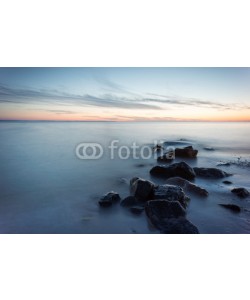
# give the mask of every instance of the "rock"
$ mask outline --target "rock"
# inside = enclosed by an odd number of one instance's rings
[[[142,179],[137,177],[135,177],[130,180],[130,186],[131,194],[135,197],[140,201],[146,201],[152,199],[153,195],[154,184],[151,182],[147,180]]]
[[[139,215],[143,212],[144,208],[139,206],[132,206],[134,207],[130,207],[130,211],[134,214]]]
[[[180,217],[178,218],[172,218],[170,219],[166,222],[163,225],[160,229],[161,231],[161,233],[168,234],[199,234],[199,231],[197,227],[184,217]]]
[[[198,229],[191,223],[185,218],[185,211],[178,201],[156,200],[151,200],[153,201],[148,201],[145,207],[146,214],[151,223],[163,233],[198,233]]]
[[[235,188],[231,190],[231,192],[236,194],[237,196],[241,198],[245,198],[249,196],[249,191],[244,188]]]
[[[199,151],[192,148],[194,147],[190,146],[188,146],[184,148],[176,148],[175,151],[175,155],[176,157],[180,157],[195,158],[197,156],[198,152]]]
[[[205,147],[202,149],[209,151],[215,151],[215,149],[211,147]]]
[[[168,184],[177,185],[184,189],[184,191],[193,192],[191,193],[197,194],[201,196],[208,196],[208,194],[209,194],[207,190],[197,185],[190,182],[189,181],[179,177],[172,177],[174,178],[170,178],[165,182]]]
[[[128,207],[133,206],[138,204],[138,202],[136,198],[137,197],[131,196],[129,196],[125,198],[121,201],[120,205],[124,207]]]
[[[152,200],[147,202],[145,208],[146,213],[153,225],[163,221],[168,218],[176,218],[181,217],[186,215],[186,211],[185,210],[180,204],[178,201],[169,201],[164,199],[160,199],[158,200]]]
[[[176,163],[169,166],[163,166],[165,165],[157,166],[154,167],[150,170],[150,174],[154,176],[158,176],[166,178],[175,177],[177,176],[186,179],[193,179],[195,176],[194,170],[188,164],[184,162],[178,162],[180,163]]]
[[[223,181],[223,183],[227,185],[233,184],[232,183],[232,182],[227,180]]]
[[[157,159],[158,162],[172,162],[174,160],[174,156],[173,153],[169,153],[171,152],[167,153],[166,153],[161,156],[160,155]]]
[[[240,212],[241,210],[241,209],[238,205],[232,204],[218,204],[223,207],[231,210],[235,212]]]
[[[155,187],[154,190],[154,195],[153,199],[164,199],[170,201],[178,201],[185,209],[187,205],[187,202],[189,199],[185,194],[182,188],[181,187],[172,185],[164,184],[165,185],[160,185]]]
[[[231,175],[219,169],[215,168],[200,168],[197,167],[193,168],[194,171],[197,176],[209,178],[223,178]]]
[[[102,207],[108,207],[112,205],[112,204],[121,200],[121,199],[118,193],[112,191],[108,193],[102,197],[99,201],[99,205]]]

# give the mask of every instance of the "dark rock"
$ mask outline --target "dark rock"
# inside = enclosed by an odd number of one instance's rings
[[[147,180],[142,179],[137,177],[135,177],[130,180],[130,188],[131,194],[135,197],[140,201],[146,201],[152,199],[153,195],[154,184],[151,182]]]
[[[154,190],[154,198],[152,199],[164,199],[170,201],[178,201],[185,209],[187,205],[187,202],[189,199],[185,194],[182,188],[181,187],[172,185],[164,184],[165,185],[160,185],[155,187]]]
[[[209,178],[223,178],[231,175],[219,169],[215,168],[200,168],[197,167],[193,168],[194,171],[197,176]]]
[[[189,181],[179,177],[172,177],[174,178],[170,178],[167,180],[167,184],[177,185],[184,189],[184,191],[189,192],[200,195],[201,196],[208,196],[208,194],[209,194],[207,190],[197,185],[192,183]]]
[[[218,204],[223,207],[231,210],[235,212],[240,212],[241,210],[241,209],[238,205],[232,204]]]
[[[136,198],[137,197],[131,196],[129,196],[125,198],[121,201],[120,205],[124,207],[128,207],[133,206],[138,204],[138,202]]]
[[[160,229],[161,231],[161,233],[168,234],[199,234],[199,231],[197,227],[184,217],[181,217],[177,218],[172,218],[170,219],[162,225]]]
[[[227,180],[223,181],[223,183],[227,185],[233,184],[232,183],[232,182]]]
[[[202,149],[209,151],[215,151],[215,149],[211,147],[205,147]]]
[[[145,208],[146,213],[154,226],[158,223],[163,221],[168,218],[176,218],[187,215],[185,210],[180,204],[178,201],[169,201],[164,199],[161,199],[157,200],[152,200],[147,202]]]
[[[185,211],[178,201],[156,200],[151,200],[153,201],[148,201],[145,208],[146,214],[151,223],[163,233],[198,233],[198,229],[191,223],[185,218]]]
[[[169,166],[163,166],[165,165],[160,166],[156,166],[151,169],[150,172],[151,175],[156,176],[165,177],[163,178],[177,177],[175,176],[181,177],[185,179],[193,179],[195,176],[194,170],[188,164],[184,162],[178,162],[180,163],[176,163]]]
[[[139,215],[143,212],[144,208],[139,206],[132,206],[134,207],[130,207],[130,211],[134,214]]]
[[[173,161],[174,159],[174,155],[171,153],[167,153],[163,154],[164,155],[158,157],[157,160],[159,162],[169,162],[169,163]]]
[[[249,196],[249,191],[244,188],[235,188],[231,190],[231,192],[236,194],[237,196],[241,198],[245,198]]]
[[[118,193],[112,191],[108,193],[102,197],[99,201],[99,205],[102,207],[110,207],[112,204],[117,202],[121,200],[121,199]]]
[[[199,151],[192,148],[194,147],[190,146],[188,146],[184,148],[176,148],[175,151],[175,155],[176,157],[180,157],[195,158],[197,156],[198,152]]]

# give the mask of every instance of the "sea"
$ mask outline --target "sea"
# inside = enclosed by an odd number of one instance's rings
[[[233,175],[227,178],[233,184],[225,185],[222,179],[214,179],[196,178],[193,182],[209,190],[209,197],[189,195],[191,199],[187,209],[187,217],[203,234],[250,233],[250,198],[241,199],[230,191],[235,187],[243,187],[250,190],[250,123],[244,122],[122,122],[56,122],[34,121],[0,121],[0,233],[69,234],[156,234],[160,232],[149,223],[144,212],[140,215],[134,215],[128,209],[121,207],[119,203],[107,208],[99,207],[98,200],[109,191],[116,191],[122,199],[129,195],[129,182],[132,177],[139,177],[150,180],[157,184],[163,184],[165,179],[153,178],[149,172],[152,167],[158,164],[154,152],[150,151],[155,144],[162,143],[168,147],[182,147],[191,145],[199,151],[196,159],[184,159],[190,166],[209,167],[218,167]],[[234,213],[218,204],[238,204],[241,208],[241,213]],[[182,160],[176,158],[175,163]]]

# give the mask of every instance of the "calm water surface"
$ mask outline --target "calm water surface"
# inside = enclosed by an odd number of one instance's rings
[[[134,141],[140,146],[151,145],[156,140],[167,141],[177,145],[194,145],[199,151],[198,159],[186,161],[192,166],[215,166],[220,161],[250,159],[250,123],[135,123],[83,122],[0,122],[0,168],[1,172],[0,189],[0,233],[158,233],[147,223],[145,215],[135,216],[118,205],[106,210],[100,209],[98,205],[98,200],[102,194],[112,190],[119,192],[122,198],[129,194],[128,180],[135,176],[139,176],[160,183],[165,182],[151,177],[148,172],[157,161],[152,157],[146,160],[129,158],[122,160],[115,154],[115,159],[110,159],[109,145],[112,140],[119,140],[118,146],[124,145],[131,146]],[[207,199],[192,196],[188,209],[187,217],[198,227],[201,233],[250,233],[250,199],[240,200],[229,191],[235,186],[250,188],[249,176],[250,169],[232,165],[223,169],[234,175],[229,179],[234,182],[232,186],[225,186],[221,180],[212,180],[196,179],[196,183],[208,189],[210,193]],[[104,149],[104,156],[97,160],[79,160],[75,153],[76,146],[83,142],[93,142],[101,144]],[[236,203],[245,209],[239,214],[235,214],[219,206],[218,203]],[[207,146],[215,148],[215,151],[207,151],[202,148]]]

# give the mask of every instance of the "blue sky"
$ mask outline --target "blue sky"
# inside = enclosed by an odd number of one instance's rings
[[[194,120],[219,121],[245,121],[250,120],[250,68],[0,68],[0,119],[43,120],[90,120],[135,121],[179,120],[190,121]]]

